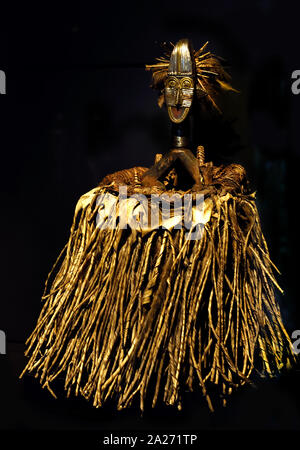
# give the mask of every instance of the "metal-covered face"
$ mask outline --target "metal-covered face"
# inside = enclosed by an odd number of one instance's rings
[[[173,123],[181,123],[187,116],[191,107],[194,94],[194,86],[195,66],[193,58],[193,51],[191,42],[187,39],[181,39],[173,48],[170,58],[168,69],[168,74],[165,81],[164,92],[165,102],[167,106],[169,117]]]
[[[192,76],[182,75],[170,75],[166,78],[165,85],[164,94],[169,116],[172,122],[179,123],[183,121],[187,116],[191,107],[194,94],[194,81]]]

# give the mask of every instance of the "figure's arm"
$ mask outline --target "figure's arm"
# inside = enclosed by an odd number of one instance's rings
[[[147,171],[143,174],[142,179],[142,185],[149,187],[154,186],[164,188],[164,184],[159,181],[159,179],[167,170],[171,168],[175,161],[178,159],[182,162],[183,165],[191,176],[194,181],[194,185],[196,185],[200,190],[203,185],[200,172],[197,158],[193,154],[189,149],[183,148],[177,148],[171,150],[165,155],[155,164]]]

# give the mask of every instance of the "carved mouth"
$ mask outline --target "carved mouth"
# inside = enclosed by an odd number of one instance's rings
[[[173,106],[169,106],[168,109],[168,113],[170,118],[172,122],[177,123],[179,123],[183,121],[186,117],[188,113],[190,108],[188,107],[180,107],[178,108]]]

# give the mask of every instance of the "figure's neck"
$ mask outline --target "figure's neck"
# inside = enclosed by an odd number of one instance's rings
[[[188,118],[186,120],[178,124],[174,123],[172,123],[172,143],[171,141],[172,148],[183,148],[181,147],[188,148],[190,145],[190,122]]]

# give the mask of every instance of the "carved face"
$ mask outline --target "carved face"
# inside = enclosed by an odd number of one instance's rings
[[[194,93],[194,82],[192,77],[184,75],[180,76],[176,75],[169,75],[165,82],[165,87],[164,94],[169,116],[172,122],[176,123],[180,123],[186,118],[191,107]]]

